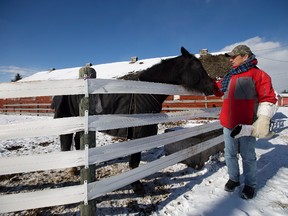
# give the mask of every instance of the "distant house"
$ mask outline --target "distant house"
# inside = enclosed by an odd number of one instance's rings
[[[138,61],[138,57],[136,56],[130,58],[130,63],[134,63]]]
[[[287,108],[288,104],[288,93],[281,93],[280,95],[279,93],[278,100],[278,105],[281,106],[286,106]]]

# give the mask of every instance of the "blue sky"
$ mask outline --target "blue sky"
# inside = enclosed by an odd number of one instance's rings
[[[200,49],[206,48],[211,52],[216,52],[232,47],[238,43],[244,43],[257,39],[258,45],[257,50],[284,51],[285,56],[261,56],[276,61],[280,60],[288,68],[287,58],[288,40],[288,0],[282,0],[158,0],[77,0],[0,0],[0,82],[9,82],[19,72],[24,78],[36,72],[54,68],[58,69],[85,65],[88,61],[97,64],[131,60],[130,56],[137,56],[141,59],[178,55],[181,46],[186,47],[191,53],[198,53]],[[267,46],[270,42],[274,46]],[[252,49],[254,44],[249,43]]]

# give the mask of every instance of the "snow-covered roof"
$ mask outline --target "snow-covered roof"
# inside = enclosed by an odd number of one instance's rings
[[[175,56],[170,57],[164,57],[152,58],[143,60],[139,60],[134,63],[127,61],[112,63],[94,65],[90,66],[95,69],[97,73],[97,78],[107,79],[111,79],[120,77],[125,75],[129,73],[133,73],[139,71],[144,70],[156,64],[161,62],[161,60],[171,58]],[[82,67],[76,67],[74,68],[58,69],[54,70],[38,72],[28,77],[24,78],[19,81],[25,81],[46,80],[51,80],[74,79],[78,79],[79,73],[79,69]]]

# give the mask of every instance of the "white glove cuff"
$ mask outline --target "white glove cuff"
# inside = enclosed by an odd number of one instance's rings
[[[259,117],[261,115],[268,116],[266,117],[272,118],[276,112],[278,108],[278,106],[277,105],[270,102],[263,102],[259,104],[257,112],[257,117]]]

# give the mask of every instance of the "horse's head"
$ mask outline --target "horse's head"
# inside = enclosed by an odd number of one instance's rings
[[[181,50],[182,55],[177,57],[161,61],[161,63],[157,64],[146,70],[142,72],[139,76],[139,80],[144,81],[156,82],[172,84],[181,85],[188,89],[188,90],[192,90],[202,92],[206,95],[210,95],[213,94],[214,85],[212,79],[208,75],[201,63],[199,59],[198,59],[193,55],[188,52],[183,46]]]
[[[202,64],[198,58],[191,54],[183,47],[181,47],[181,51],[182,55],[180,56],[179,57],[179,61],[183,61],[182,67],[179,67],[180,72],[181,76],[178,77],[177,85],[178,84],[182,85],[189,90],[196,90],[202,92],[206,95],[212,95],[214,91],[214,85],[213,81],[208,75]]]

